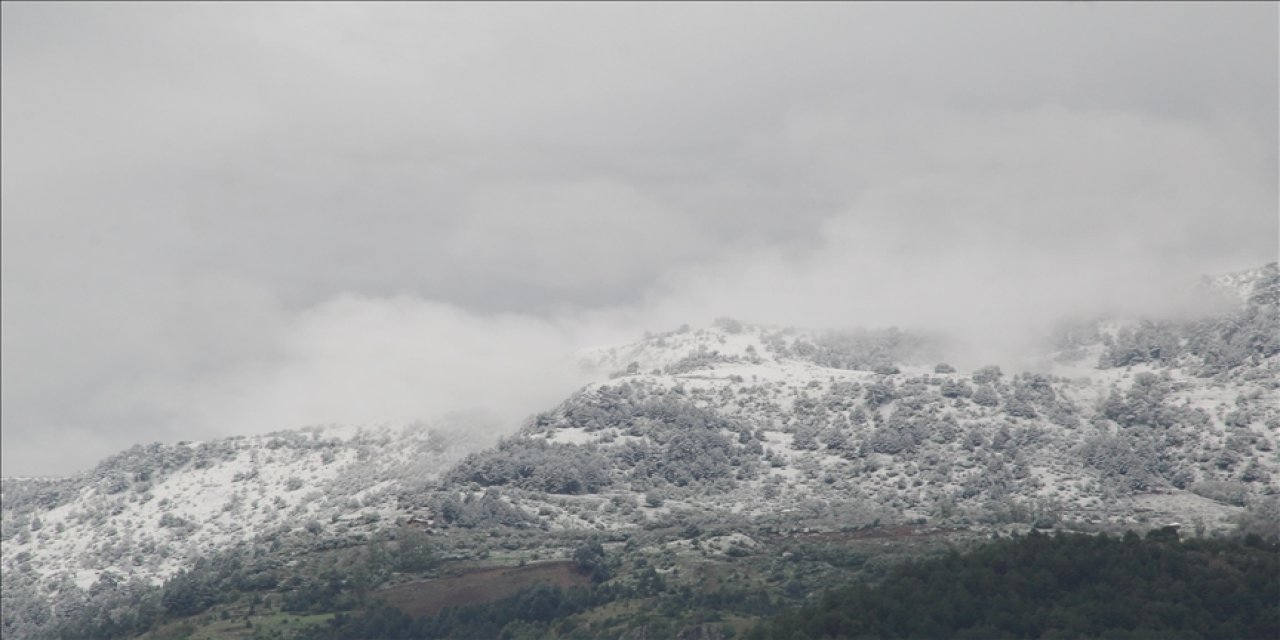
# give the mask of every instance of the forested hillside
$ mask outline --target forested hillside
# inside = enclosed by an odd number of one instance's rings
[[[1214,638],[1265,639],[1280,636],[1280,546],[1253,536],[1245,540],[1179,542],[1176,529],[1152,530],[1144,539],[1131,532],[1122,538],[1073,534],[1045,535],[1034,532],[1019,538],[994,542],[970,552],[899,567],[878,584],[853,586],[827,593],[818,604],[788,611],[747,634],[750,639],[889,638]]]

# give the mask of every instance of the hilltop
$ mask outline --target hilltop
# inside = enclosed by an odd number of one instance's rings
[[[379,593],[411,610],[421,610],[416,579],[454,579],[424,572],[444,561],[464,573],[499,562],[486,581],[513,580],[515,563],[570,558],[597,581],[629,586],[650,565],[674,585],[681,566],[740,562],[748,574],[772,565],[763,558],[806,540],[844,550],[879,538],[936,541],[1031,528],[1094,531],[1175,527],[1198,537],[1245,530],[1275,535],[1280,518],[1280,341],[1276,314],[1280,278],[1274,265],[1205,281],[1233,301],[1225,310],[1188,319],[1092,318],[1046,340],[1040,369],[1008,372],[993,364],[965,370],[944,362],[945,339],[896,329],[833,331],[758,326],[725,318],[701,329],[688,327],[578,354],[599,378],[502,439],[476,415],[407,426],[325,427],[219,440],[133,447],[72,478],[5,479],[2,486],[5,636],[28,637],[68,624],[108,618],[121,608],[138,612],[124,630],[203,610],[219,600],[179,597],[195,577],[239,594],[260,575],[272,576],[261,589],[281,591],[280,608],[324,573],[308,573],[314,557],[357,558],[369,568],[357,582],[327,583],[330,596]],[[796,597],[864,569],[816,559],[791,574]],[[548,566],[527,574],[575,583],[564,567]],[[387,565],[365,558],[380,548]]]

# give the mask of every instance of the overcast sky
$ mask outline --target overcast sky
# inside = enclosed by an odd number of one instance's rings
[[[1150,309],[1198,275],[1261,265],[1277,253],[1277,4],[528,4],[4,3],[3,8],[3,289],[3,470],[6,475],[70,473],[130,444],[260,432],[327,422],[398,422],[482,404],[510,423],[556,402],[581,382],[567,354],[577,347],[728,315],[747,321],[823,327],[899,325],[1003,336],[1071,311]]]

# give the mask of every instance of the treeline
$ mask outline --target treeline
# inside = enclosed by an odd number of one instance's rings
[[[134,637],[169,622],[201,614],[216,606],[229,604],[247,597],[260,602],[264,593],[279,593],[282,611],[299,614],[320,613],[363,607],[365,593],[386,581],[395,572],[423,571],[435,566],[440,560],[423,533],[407,527],[388,532],[368,544],[311,553],[289,561],[288,542],[233,550],[199,559],[158,586],[124,578],[108,572],[79,597],[63,599],[60,609],[53,612],[34,589],[10,591],[6,575],[3,637],[104,639]],[[291,551],[303,554],[304,546]]]
[[[496,602],[450,608],[435,616],[415,619],[390,606],[356,614],[338,613],[327,626],[310,628],[299,635],[300,640],[339,640],[349,638],[378,638],[388,640],[431,638],[496,638],[530,634],[534,637],[545,636],[550,623],[629,595],[612,586],[561,588],[543,584]]]
[[[506,640],[519,640],[551,637],[592,639],[614,637],[684,637],[690,629],[724,620],[727,614],[749,617],[774,614],[779,608],[779,596],[770,594],[765,587],[730,588],[705,591],[685,585],[671,587],[651,566],[627,580],[589,586],[564,588],[548,585],[538,585],[498,601],[448,608],[433,616],[413,618],[393,607],[387,606],[360,612],[336,614],[326,625],[300,630],[295,640],[335,640],[349,638],[375,638],[391,640],[500,638]],[[598,616],[590,622],[580,615],[613,603],[642,601],[641,612],[617,617]]]
[[[904,565],[891,572],[881,584],[852,586],[829,593],[816,605],[789,611],[752,630],[748,639],[901,638],[1275,638],[1280,635],[1280,546],[1252,535],[1243,541],[1193,540],[1181,542],[1172,528],[1150,532],[1144,540],[1131,532],[1120,538],[1079,534],[1042,535],[1034,532],[1026,536],[993,542],[970,553]]]

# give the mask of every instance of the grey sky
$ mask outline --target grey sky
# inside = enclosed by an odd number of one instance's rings
[[[509,422],[555,401],[580,382],[564,353],[575,347],[716,317],[816,326],[897,325],[961,329],[981,339],[1044,323],[1068,309],[1151,308],[1165,299],[1171,283],[1273,260],[1277,251],[1277,6],[1273,4],[596,4],[4,3],[3,8],[3,465],[5,474],[70,473],[134,442],[201,438],[329,422],[400,421],[484,403]]]

